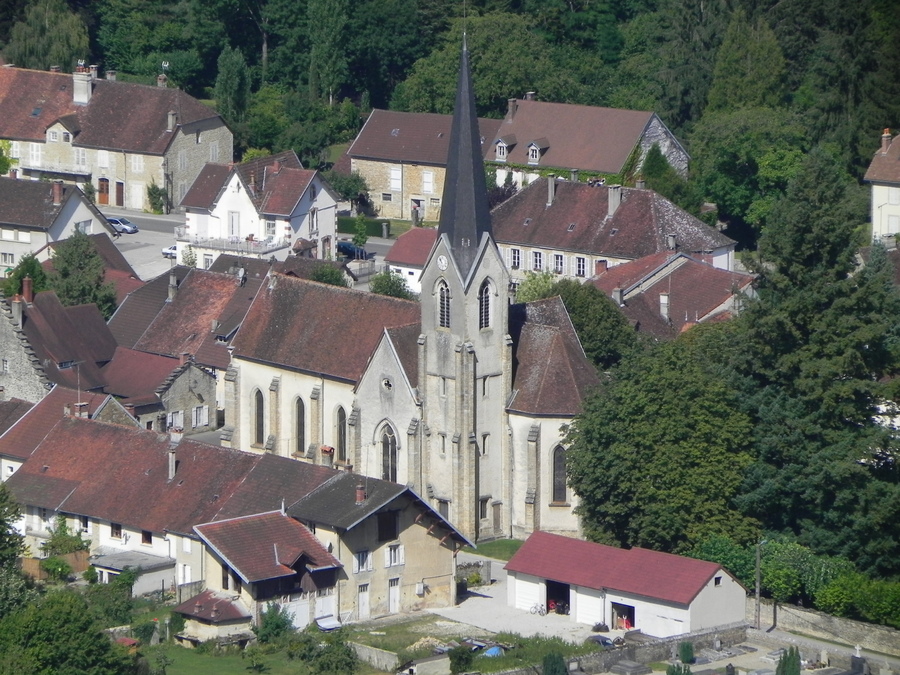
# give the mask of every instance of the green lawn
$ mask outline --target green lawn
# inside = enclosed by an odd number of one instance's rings
[[[462,549],[467,552],[495,559],[507,561],[517,552],[524,542],[523,540],[507,539],[500,539],[478,544],[476,549],[467,548]]]

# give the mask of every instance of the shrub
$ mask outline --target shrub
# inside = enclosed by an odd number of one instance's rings
[[[450,664],[451,673],[455,675],[470,670],[474,661],[475,655],[469,647],[465,646],[461,646],[451,649],[448,653]]]
[[[678,653],[680,661],[685,664],[690,664],[694,662],[694,648],[692,643],[687,641],[679,643]]]
[[[83,539],[80,533],[74,533],[69,530],[65,516],[57,515],[56,526],[50,530],[50,537],[41,545],[41,549],[49,556],[55,556],[62,555],[79,551],[87,551],[89,548],[89,542]]]
[[[550,653],[545,656],[543,660],[543,675],[567,675],[568,672],[566,664],[561,654],[557,653]]]
[[[285,650],[289,660],[296,660],[304,662],[312,662],[315,658],[318,652],[319,648],[318,642],[314,636],[307,632],[301,632],[288,638]]]
[[[287,634],[292,630],[293,626],[292,620],[293,616],[286,608],[276,603],[269,603],[266,609],[262,612],[258,626],[254,627],[254,632],[256,633],[258,641],[262,644],[277,640]]]
[[[667,675],[691,675],[691,671],[689,666],[681,663],[676,664],[671,664],[668,666],[666,671]]]
[[[359,661],[355,652],[345,640],[345,635],[341,630],[330,634],[326,638],[326,644],[319,652],[314,661],[314,669],[316,673],[348,675],[353,673],[358,669]]]
[[[72,571],[71,566],[64,560],[56,556],[52,556],[41,560],[40,565],[41,569],[47,572],[51,580],[59,581],[63,581],[67,580]]]
[[[787,651],[783,652],[776,667],[776,675],[800,675],[801,669],[801,665],[800,656],[798,648],[791,646]]]
[[[170,622],[169,626],[171,635],[175,635],[183,632],[184,630],[186,621],[184,615],[174,612],[170,614]]]
[[[83,579],[90,584],[96,584],[99,580],[97,571],[95,567],[89,566],[82,574]]]
[[[482,582],[482,578],[479,572],[476,571],[469,574],[466,580],[469,587],[479,586]]]
[[[132,626],[132,633],[134,637],[140,641],[142,645],[149,645],[154,634],[157,628],[157,624],[152,621],[145,621]]]

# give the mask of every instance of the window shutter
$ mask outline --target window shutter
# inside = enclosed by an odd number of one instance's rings
[[[353,570],[352,570],[354,574],[359,572],[360,571],[359,560],[359,553],[356,553],[353,558]]]
[[[399,545],[399,562],[401,565],[405,564],[405,556],[404,545]]]
[[[209,426],[209,414],[208,416],[209,407],[207,404],[206,406],[202,406],[201,411],[201,426]]]
[[[390,568],[391,566],[390,552],[390,548],[391,547],[387,546],[384,548],[385,568]]]
[[[367,550],[366,555],[366,565],[367,571],[373,571],[373,554]]]

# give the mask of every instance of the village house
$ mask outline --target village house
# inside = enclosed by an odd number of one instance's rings
[[[0,271],[7,274],[28,254],[36,255],[42,261],[49,256],[48,245],[66,239],[77,230],[90,234],[113,234],[113,230],[103,215],[90,203],[76,186],[64,184],[60,181],[49,182],[25,181],[0,176]]]
[[[138,210],[150,210],[148,188],[155,186],[162,189],[170,204],[178,204],[207,162],[228,162],[232,159],[233,134],[214,110],[178,89],[169,88],[165,74],[158,76],[156,87],[116,81],[115,71],[107,71],[105,79],[99,79],[97,66],[78,67],[73,74],[8,67],[0,68],[0,139],[10,141],[10,156],[17,161],[15,170],[23,179],[59,179],[80,185],[90,184],[95,192],[97,206],[111,205]]]
[[[881,137],[881,146],[874,156],[863,179],[871,184],[871,233],[873,242],[893,243],[885,240],[894,239],[900,232],[900,160],[900,142],[896,137],[892,138],[890,129],[885,129]]]
[[[183,261],[185,252],[189,246],[196,256],[197,266],[209,268],[217,256],[223,252],[246,257],[273,257],[282,260],[292,253],[320,259],[329,259],[335,256],[335,241],[337,226],[337,196],[318,171],[303,169],[294,151],[287,151],[279,154],[255,159],[236,165],[207,164],[180,203],[186,214],[185,226],[176,227],[177,260]]]
[[[538,101],[531,91],[522,99],[509,99],[507,112],[492,141],[488,158],[497,171],[497,184],[502,185],[508,181],[522,189],[549,170],[575,181],[581,173],[591,177],[614,176],[619,181],[629,181],[638,174],[648,151],[656,144],[673,169],[686,177],[690,157],[677,139],[655,113],[650,112]]]
[[[437,230],[433,228],[420,227],[411,229],[400,235],[385,256],[384,261],[391,272],[403,278],[410,291],[417,294],[421,292],[421,276],[425,262],[435,243],[437,236]]]
[[[737,579],[719,564],[635,547],[628,550],[535,531],[505,566],[508,574],[508,605],[527,612],[534,606],[549,607],[564,604],[572,621],[592,625],[602,623],[614,629],[639,630],[646,635],[663,638],[728,624],[743,622],[745,618],[746,590]]]
[[[734,269],[734,253],[736,242],[710,227],[652,190],[609,185],[579,183],[550,177],[538,179],[495,208],[491,214],[494,235],[515,284],[520,282],[527,272],[547,272],[582,281],[610,267],[665,251],[687,253],[710,262],[714,267],[730,271]]]

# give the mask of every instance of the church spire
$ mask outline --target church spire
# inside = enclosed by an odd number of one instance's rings
[[[469,62],[469,55],[464,34],[454,112],[449,142],[449,149],[438,234],[447,236],[455,261],[463,277],[467,277],[473,264],[482,235],[490,232],[490,219],[485,178],[482,142],[476,114]]]

